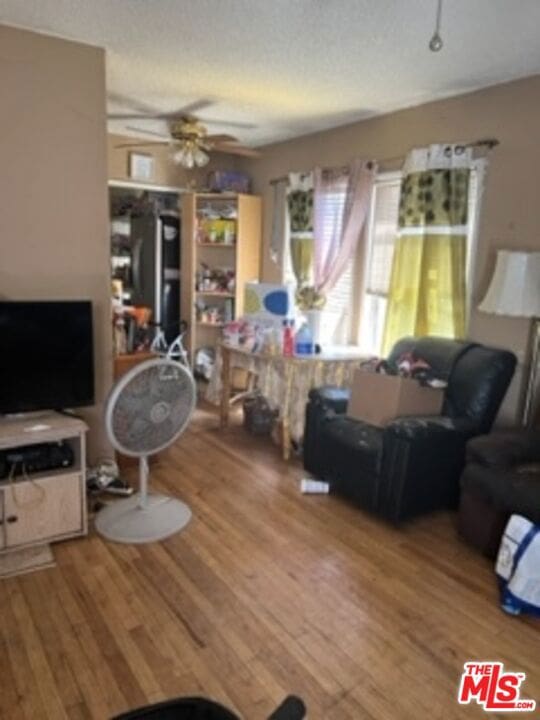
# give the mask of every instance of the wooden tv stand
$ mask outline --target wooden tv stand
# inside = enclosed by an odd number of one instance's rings
[[[0,419],[0,450],[4,450],[41,443],[68,441],[74,452],[74,463],[71,467],[48,470],[10,479],[6,478],[0,480],[0,554],[40,544],[45,544],[72,537],[85,535],[87,531],[86,484],[86,434],[88,427],[82,420],[57,413],[50,412]]]

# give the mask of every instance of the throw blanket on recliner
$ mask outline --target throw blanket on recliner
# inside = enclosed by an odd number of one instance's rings
[[[407,336],[396,343],[388,357],[387,361],[391,364],[396,364],[399,358],[406,353],[411,353],[414,357],[424,359],[429,365],[434,375],[443,380],[448,380],[456,363],[462,355],[477,344],[472,342],[432,337],[415,338]]]

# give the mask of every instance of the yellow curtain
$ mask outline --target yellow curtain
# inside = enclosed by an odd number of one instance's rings
[[[394,252],[383,346],[383,354],[387,354],[398,339],[408,335],[415,336],[432,335],[454,338],[464,337],[466,312],[465,305],[466,292],[465,283],[466,251],[466,236],[430,235],[417,236],[402,236],[398,238]]]
[[[289,173],[287,199],[290,238],[289,243],[291,259],[298,290],[313,285],[314,267],[313,205],[314,201],[314,181],[313,173]]]
[[[291,259],[294,272],[299,288],[307,284],[312,284],[313,280],[314,241],[313,235],[307,236],[291,236],[290,243]]]
[[[416,336],[431,335],[453,338],[464,338],[466,327],[466,257],[469,168],[461,146],[431,146],[430,151],[444,167],[406,173],[401,189],[399,219],[399,231],[393,258],[383,343],[383,354],[387,354],[398,339],[410,335]],[[462,167],[451,167],[456,155]],[[423,159],[429,163],[430,157],[428,153]]]

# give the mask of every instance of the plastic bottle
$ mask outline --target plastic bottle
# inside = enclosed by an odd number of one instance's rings
[[[283,340],[282,344],[283,350],[283,356],[290,357],[294,355],[294,345],[293,324],[294,320],[283,320]]]
[[[295,354],[304,356],[313,354],[314,350],[313,340],[311,332],[307,323],[304,323],[296,334],[295,341]]]

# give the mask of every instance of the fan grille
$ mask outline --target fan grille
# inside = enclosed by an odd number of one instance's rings
[[[187,371],[179,364],[168,360],[151,360],[136,367],[129,375],[122,378],[111,394],[108,411],[108,426],[113,444],[122,452],[137,456],[152,454],[170,445],[182,431],[190,418],[195,402],[195,391],[193,379]]]

